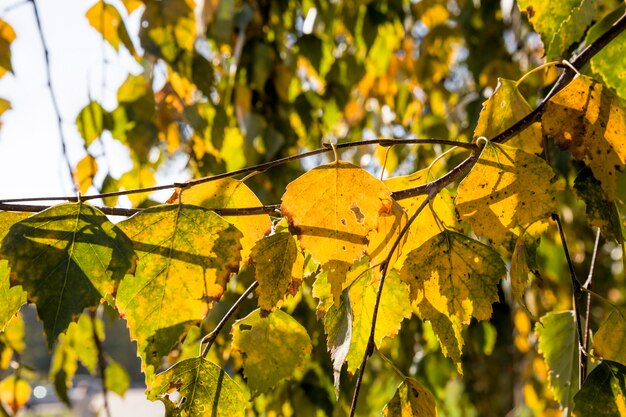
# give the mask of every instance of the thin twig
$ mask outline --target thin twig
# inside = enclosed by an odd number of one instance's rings
[[[63,132],[62,121],[60,109],[51,79],[51,67],[49,59],[49,52],[43,32],[41,22],[37,5],[35,0],[28,0],[32,3],[36,23],[44,53],[47,84],[56,118],[60,142],[61,142],[62,153],[70,176],[70,180],[75,193],[78,193],[79,188],[75,181],[73,169],[67,152],[66,143],[67,143]]]
[[[24,0],[19,2],[18,2],[8,6],[1,11],[0,12],[0,16],[3,16],[11,11],[20,7],[28,3],[31,0]]]
[[[311,151],[282,158],[272,161],[237,170],[184,182],[177,182],[165,185],[127,190],[115,192],[81,196],[81,201],[86,201],[94,199],[158,191],[177,188],[184,189],[188,188],[204,183],[214,181],[239,175],[245,175],[254,172],[263,172],[270,168],[293,161],[320,154],[334,151],[328,146]],[[398,144],[436,144],[454,146],[475,150],[477,146],[471,143],[427,138],[428,139],[378,139],[350,142],[336,145],[336,149],[341,149],[359,146],[371,145],[390,146]],[[5,199],[0,200],[0,203],[8,203],[38,201],[77,201],[77,196],[63,196],[59,197],[47,197],[27,198]]]
[[[556,222],[569,270],[572,285],[573,307],[577,332],[579,351],[579,390],[582,384],[584,368],[583,364],[587,362],[587,355],[584,346],[582,328],[580,320],[580,313],[579,300],[582,294],[581,286],[579,280],[577,279],[574,266],[570,256],[560,218],[558,214],[553,214],[552,219]]]
[[[599,226],[596,231],[596,237],[588,276],[583,286],[587,290],[592,290],[593,277],[599,246],[601,231]],[[589,352],[590,328],[590,321],[592,296],[589,292],[587,294],[585,317],[585,322],[583,347],[585,352]],[[583,364],[583,368],[581,374],[581,385],[587,377],[588,367],[588,363],[586,360]]]
[[[204,343],[206,343],[205,347],[202,350],[201,355],[202,359],[206,357],[217,337],[227,322],[238,309],[245,299],[255,290],[258,285],[258,281],[254,281],[235,302],[217,325],[213,331],[207,335],[203,337],[200,343],[200,347]]]
[[[108,390],[106,384],[105,371],[106,365],[102,343],[99,336],[97,332],[97,324],[96,311],[90,312],[90,316],[92,323],[92,330],[93,340],[96,347],[97,353],[98,369],[102,383],[103,406],[107,417],[112,417],[109,404],[108,397]],[[102,309],[97,309],[100,311]]]
[[[423,210],[429,203],[441,190],[443,186],[440,188],[432,188],[429,193],[407,222],[400,232],[384,261],[381,266],[381,276],[378,287],[372,315],[372,321],[366,349],[360,366],[359,366],[356,384],[352,400],[349,417],[354,417],[366,364],[369,358],[372,354],[375,346],[375,341],[374,341],[377,318],[385,280],[390,266],[393,254],[408,231],[411,225]]]

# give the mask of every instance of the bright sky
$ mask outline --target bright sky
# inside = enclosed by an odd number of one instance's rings
[[[56,119],[46,79],[44,55],[31,3],[23,0],[1,0],[0,18],[8,22],[16,31],[16,39],[11,46],[14,74],[6,74],[0,81],[0,97],[10,100],[12,109],[2,115],[0,133],[0,199],[9,198],[72,195],[73,190],[62,154]],[[110,110],[115,104],[116,90],[126,77],[129,71],[140,72],[140,68],[123,48],[117,54],[108,44],[103,48],[101,36],[88,24],[85,13],[95,1],[75,0],[37,0],[43,31],[49,52],[53,87],[60,107],[69,156],[73,166],[85,155],[83,143],[75,125],[76,114],[88,103],[90,93],[92,98],[104,103],[104,107]],[[123,146],[105,135],[104,139],[108,160],[97,159],[103,176],[108,169],[117,178],[132,167]],[[130,19],[129,32],[136,34],[140,12],[136,12]],[[106,78],[106,87],[103,98],[102,83],[103,67]],[[103,66],[103,52],[109,64]],[[102,180],[102,176],[96,176],[96,183]],[[160,184],[165,181],[157,177]]]

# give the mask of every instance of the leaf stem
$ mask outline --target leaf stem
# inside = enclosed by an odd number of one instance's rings
[[[516,81],[515,86],[517,88],[530,76],[538,71],[542,70],[548,67],[561,65],[562,61],[552,61],[540,65],[532,69],[527,72],[520,78]]]
[[[592,290],[593,279],[593,275],[595,267],[595,263],[597,258],[601,232],[599,226],[596,231],[596,237],[588,276],[583,286],[587,290]],[[587,294],[585,317],[584,339],[583,344],[585,352],[589,352],[590,328],[590,321],[592,296],[589,292]],[[588,371],[588,363],[586,360],[583,364],[583,368],[581,374],[581,383],[586,379]]]
[[[217,325],[212,332],[206,335],[202,338],[200,342],[200,346],[202,350],[200,356],[204,359],[206,357],[217,337],[227,322],[238,309],[245,299],[255,290],[258,285],[258,281],[254,281],[235,302],[224,316]],[[202,344],[206,343],[206,346],[202,349]]]
[[[582,294],[582,290],[579,280],[577,279],[574,266],[570,256],[560,218],[559,214],[553,214],[551,218],[555,221],[560,237],[562,246],[564,251],[568,266],[572,285],[573,307],[576,325],[579,348],[579,383],[578,390],[582,385],[585,368],[585,364],[587,361],[587,354],[584,346],[582,328],[580,320],[580,311],[579,300]]]

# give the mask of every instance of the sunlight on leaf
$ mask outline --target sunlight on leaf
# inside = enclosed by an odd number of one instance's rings
[[[524,227],[547,217],[557,209],[556,195],[558,190],[552,180],[556,176],[551,167],[542,159],[534,155],[512,147],[487,143],[481,153],[479,159],[470,172],[459,185],[455,203],[461,219],[468,220],[477,235],[489,238],[496,244],[502,244],[511,238],[511,228]]]
[[[26,295],[21,286],[15,286],[11,287],[10,282],[10,271],[8,261],[0,259],[0,332],[4,331],[6,326],[11,318],[15,316],[21,307],[26,301]],[[30,213],[0,212],[0,243],[2,241],[11,227],[16,223],[28,217]]]
[[[605,85],[615,90],[622,99],[626,99],[626,70],[623,65],[616,65],[626,52],[626,32],[622,32],[607,45],[591,58],[590,66],[594,74],[599,76]],[[588,43],[597,39],[600,35],[608,30],[615,20],[623,15],[625,10],[623,2],[620,7],[608,15],[590,30],[587,39]]]
[[[11,59],[11,43],[15,40],[16,36],[15,32],[11,26],[4,20],[0,19],[0,79],[8,72],[13,72],[12,64]]]
[[[484,102],[474,133],[474,140],[481,136],[488,138],[492,138],[502,132],[527,115],[532,111],[531,107],[520,93],[516,85],[516,81],[498,78],[498,84],[495,90],[488,100]],[[508,146],[524,149],[527,153],[541,153],[542,149],[542,136],[541,125],[538,123],[534,123],[507,142]]]
[[[550,99],[542,116],[542,123],[544,134],[554,137],[556,143],[561,149],[570,151],[574,159],[581,161],[590,167],[595,177],[600,183],[610,201],[615,198],[617,172],[622,172],[626,158],[626,143],[623,139],[623,133],[626,128],[626,103],[601,84],[588,77],[580,75],[557,94]]]
[[[385,185],[363,169],[346,162],[338,162],[320,166],[311,170],[289,184],[282,199],[281,211],[289,221],[292,232],[298,236],[302,248],[310,251],[312,255],[322,266],[322,270],[327,272],[335,301],[338,301],[346,275],[352,264],[366,252],[368,242],[367,235],[378,226],[379,215],[390,211],[393,203],[390,196],[390,192]]]
[[[580,390],[576,394],[573,399],[573,415],[577,417],[626,417],[626,367],[617,363],[608,361],[604,361],[591,371]]]
[[[95,158],[88,153],[84,158],[79,161],[73,174],[74,176],[74,180],[79,186],[79,190],[81,194],[86,194],[89,189],[93,184],[93,180],[98,170],[98,165]]]
[[[123,44],[135,59],[139,59],[138,55],[128,33],[123,19],[115,6],[104,1],[98,1],[86,12],[86,16],[89,22],[116,51],[119,51],[119,45]]]
[[[333,378],[336,398],[339,399],[340,379],[341,370],[349,352],[352,336],[353,319],[352,310],[349,297],[349,293],[342,293],[339,304],[331,304],[323,319],[325,331],[327,335],[327,349],[330,353],[333,366]],[[328,287],[328,298],[332,300],[329,285]],[[317,279],[316,283],[321,280]]]
[[[238,269],[241,233],[218,215],[201,207],[186,205],[163,205],[148,209],[120,223],[120,227],[132,241],[139,258],[135,275],[126,277],[120,285],[117,296],[117,305],[123,317],[127,319],[131,337],[137,341],[144,371],[148,382],[161,362],[161,357],[169,352],[191,324],[200,320],[207,314],[210,303],[220,299],[230,275]]]
[[[163,59],[170,64],[175,62],[181,54],[192,50],[196,34],[196,30],[193,0],[167,0],[155,2],[147,2],[145,10],[142,17],[142,21],[147,23],[142,25],[139,34],[142,47],[150,54]]]
[[[621,363],[626,366],[626,320],[621,311],[612,311],[594,335],[593,340],[594,353],[605,359]]]
[[[579,377],[578,369],[579,357],[578,342],[576,330],[576,325],[572,311],[566,311],[555,313],[549,313],[542,317],[535,327],[535,331],[538,335],[539,351],[543,356],[549,369],[548,379],[555,397],[564,409],[570,409],[573,396],[578,391]]]
[[[32,389],[28,382],[21,378],[15,375],[11,375],[0,381],[0,400],[9,407],[14,414],[24,407],[30,398]]]
[[[259,207],[263,205],[251,189],[241,181],[230,178],[225,178],[220,180],[203,183],[182,191],[181,201],[184,203],[198,205],[207,208],[236,208]],[[242,250],[241,255],[243,263],[247,260],[254,245],[270,230],[271,222],[269,215],[263,214],[259,215],[239,216],[222,216],[244,234],[241,240]],[[176,199],[180,190],[168,200],[172,201]]]
[[[76,125],[81,136],[84,140],[84,145],[86,149],[88,146],[102,134],[105,124],[105,117],[109,116],[99,103],[95,101],[92,101],[84,107],[79,113],[76,119]]]
[[[233,349],[240,352],[243,358],[244,374],[253,395],[268,391],[283,379],[291,377],[295,370],[302,367],[312,350],[311,340],[305,328],[292,317],[281,310],[277,310],[263,317],[259,308],[244,318],[235,322],[232,327],[233,339]]]
[[[36,304],[38,313],[43,322],[49,348],[59,334],[65,331],[70,323],[87,307],[96,307],[107,294],[113,294],[118,283],[126,273],[132,273],[135,265],[135,257],[131,241],[98,210],[86,204],[70,203],[52,207],[14,224],[2,242],[0,256],[7,258],[16,282],[26,290],[28,301]]]
[[[406,378],[398,388],[393,397],[383,410],[383,417],[436,417],[437,413],[435,399],[432,393],[416,380],[411,378]]]
[[[127,370],[120,364],[108,357],[104,375],[104,380],[106,384],[106,388],[110,391],[114,392],[123,398],[130,385],[131,381]]]
[[[247,402],[242,390],[223,369],[203,358],[193,358],[179,362],[162,373],[158,374],[152,386],[146,393],[149,400],[154,401],[160,400],[164,403],[166,411],[166,417],[182,416],[191,417],[244,417]]]

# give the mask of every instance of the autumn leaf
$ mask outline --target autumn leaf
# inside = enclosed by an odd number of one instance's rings
[[[74,180],[79,186],[79,190],[81,194],[86,194],[89,189],[93,184],[93,180],[98,170],[98,165],[95,158],[88,153],[84,158],[79,161],[74,172]]]
[[[166,411],[166,417],[244,417],[247,402],[241,389],[223,369],[203,358],[199,357],[181,361],[162,373],[158,374],[151,387],[146,393],[149,400],[154,401],[159,400],[164,403]]]
[[[591,169],[610,201],[615,198],[617,173],[622,172],[626,157],[626,144],[623,140],[622,132],[626,129],[626,103],[599,83],[588,77],[580,75],[547,102],[542,117],[542,125],[544,134],[552,136],[560,148],[571,152],[573,158],[584,162]]]
[[[594,353],[599,356],[605,359],[621,363],[622,365],[626,365],[626,320],[621,311],[616,310],[611,312],[605,321],[601,325],[597,332],[594,334],[593,341]]]
[[[148,209],[118,224],[132,241],[139,258],[135,275],[126,277],[120,285],[117,296],[117,305],[121,313],[127,320],[131,335],[137,341],[144,371],[149,383],[155,369],[160,366],[162,356],[167,354],[191,324],[204,318],[211,302],[219,300],[223,293],[230,274],[238,269],[241,233],[218,215],[202,207],[186,205],[163,205]]]
[[[26,380],[16,375],[10,375],[2,380],[0,383],[0,400],[3,403],[8,405],[14,415],[18,413],[18,411],[24,407],[30,398],[32,389]]]
[[[98,306],[105,295],[114,293],[118,282],[128,273],[132,273],[135,265],[135,257],[131,241],[98,210],[84,203],[69,203],[54,206],[14,224],[2,242],[0,256],[7,259],[16,283],[20,284],[26,290],[28,301],[36,304],[39,316],[43,321],[49,347],[53,344],[59,334],[65,331],[74,318],[86,308]]]
[[[298,248],[293,236],[288,231],[284,230],[268,237],[260,239],[252,249],[251,254],[251,262],[254,266],[256,278],[259,284],[257,292],[259,307],[267,311],[275,309],[284,298],[290,288],[298,287],[303,278],[304,259]]]
[[[26,302],[26,295],[21,286],[15,286],[11,287],[10,282],[10,271],[8,261],[0,259],[0,300],[3,300],[0,303],[0,332],[4,331],[7,324],[17,313],[22,305]],[[28,217],[29,213],[0,212],[0,243],[2,241],[11,227],[16,223]]]
[[[199,184],[184,190],[180,198],[183,203],[201,206],[209,209],[220,208],[238,208],[259,207],[263,205],[256,195],[243,182],[230,178],[226,178]],[[233,216],[222,216],[226,220],[243,233],[241,241],[242,249],[241,255],[243,263],[248,259],[253,246],[265,235],[269,232],[271,225],[271,220],[268,214]],[[171,197],[170,201],[175,200],[182,191],[178,190],[175,196]]]
[[[446,352],[450,355],[455,352],[459,352],[462,345],[461,332],[462,326],[469,324],[472,317],[481,320],[490,319],[492,312],[492,304],[498,300],[497,285],[506,274],[506,269],[499,255],[490,247],[455,232],[444,231],[409,253],[400,271],[400,278],[410,286],[412,300],[417,304],[421,319],[431,321]],[[437,330],[445,332],[441,336]]]
[[[82,109],[77,116],[75,122],[79,132],[85,143],[84,144],[85,148],[89,147],[102,133],[105,127],[106,122],[105,118],[111,117],[106,112],[99,103],[95,101],[92,101]]]
[[[535,329],[538,336],[539,350],[549,368],[548,380],[556,399],[564,409],[570,409],[574,395],[578,389],[579,383],[578,367],[579,359],[579,351],[576,326],[572,310],[555,313],[549,313],[541,318]]]
[[[496,244],[501,244],[511,238],[512,229],[520,227],[524,228],[538,220],[546,218],[557,209],[556,202],[557,187],[552,183],[555,175],[552,169],[543,159],[521,150],[504,145],[487,143],[482,151],[478,160],[470,172],[459,185],[455,203],[461,219],[469,221],[475,233],[490,239]]]
[[[331,304],[326,312],[323,319],[325,331],[327,335],[327,348],[331,356],[333,367],[333,378],[336,398],[339,399],[340,379],[341,370],[349,352],[352,336],[353,319],[352,308],[348,293],[344,292],[340,298],[339,304]],[[333,300],[330,292],[330,288],[328,288],[329,299]]]
[[[124,396],[130,386],[131,381],[128,373],[124,367],[119,363],[108,357],[107,358],[107,364],[104,373],[104,381],[108,390],[117,394],[122,397]]]
[[[295,370],[302,366],[312,350],[311,340],[305,328],[289,315],[281,310],[276,310],[263,318],[260,308],[233,324],[233,349],[240,352],[243,357],[244,374],[253,395],[259,394],[268,391],[283,379],[291,377]]]
[[[346,162],[337,162],[318,167],[301,176],[289,184],[282,199],[281,211],[288,220],[293,233],[298,236],[302,248],[309,251],[316,260],[322,264],[322,270],[327,272],[335,301],[338,301],[346,275],[352,264],[366,252],[369,232],[377,229],[380,214],[389,212],[393,204],[387,187],[364,170]]]
[[[578,417],[622,417],[626,416],[626,367],[618,363],[607,361],[603,361],[590,372],[583,385],[573,398],[573,416]]]
[[[474,133],[474,142],[479,137],[483,136],[487,138],[492,138],[504,131],[530,113],[533,110],[518,90],[516,81],[498,78],[498,83],[496,89],[486,102],[484,102]],[[534,123],[515,136],[507,142],[509,146],[523,149],[529,153],[541,153],[542,149],[542,136],[541,125],[538,123]]]
[[[393,397],[383,410],[383,417],[437,417],[437,412],[434,397],[430,391],[417,381],[411,378],[405,378],[401,385],[397,389]]]
[[[11,26],[4,20],[0,19],[0,79],[8,72],[13,72],[12,64],[11,59],[11,43],[15,40],[16,36],[15,32]]]
[[[146,7],[141,20],[148,23],[141,27],[139,34],[141,45],[146,52],[163,59],[169,63],[174,63],[182,53],[191,51],[196,37],[196,23],[193,11],[195,6],[193,0],[170,0],[163,2],[145,2]]]
[[[138,60],[139,57],[136,51],[128,33],[122,17],[115,6],[104,1],[98,1],[86,12],[86,16],[89,22],[116,51],[119,51],[119,45],[123,44],[134,58]]]

